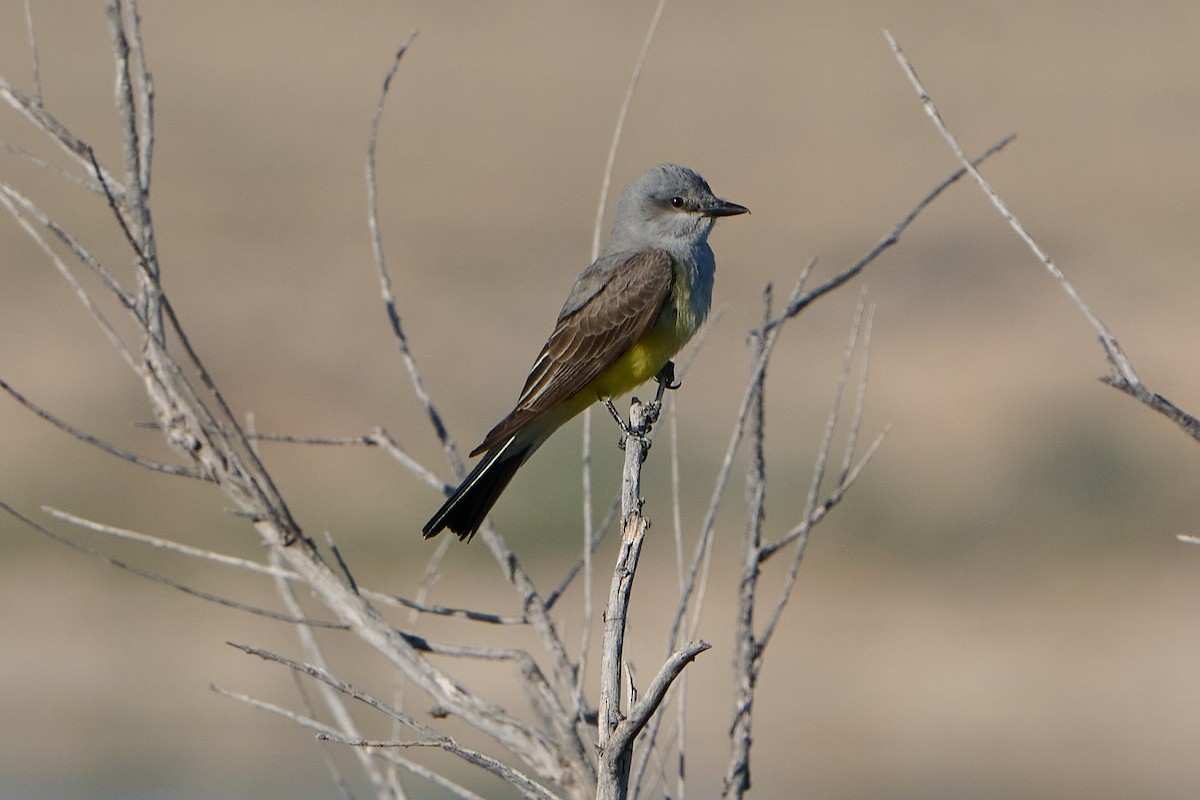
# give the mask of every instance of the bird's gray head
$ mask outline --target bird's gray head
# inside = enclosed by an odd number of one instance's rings
[[[674,242],[687,246],[694,246],[703,243],[718,217],[748,213],[746,207],[716,197],[705,180],[693,170],[672,164],[663,164],[649,170],[626,188],[618,202],[609,249],[613,251],[650,246],[664,246]]]

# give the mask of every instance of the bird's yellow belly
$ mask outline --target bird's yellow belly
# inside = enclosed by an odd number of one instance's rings
[[[671,298],[676,301],[667,305],[647,334],[631,347],[583,391],[595,398],[618,397],[655,376],[662,368],[687,342],[698,328],[698,322],[690,312],[686,303],[680,303],[681,298]],[[681,314],[676,311],[681,307],[687,311]]]

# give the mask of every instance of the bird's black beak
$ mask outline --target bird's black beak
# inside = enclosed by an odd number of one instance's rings
[[[716,218],[721,217],[738,215],[751,212],[748,208],[738,204],[718,198],[712,205],[705,209],[705,215]]]

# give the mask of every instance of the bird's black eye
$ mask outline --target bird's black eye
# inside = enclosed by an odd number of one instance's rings
[[[673,207],[678,208],[683,208],[685,204],[684,198],[677,196],[672,198],[670,202]]]

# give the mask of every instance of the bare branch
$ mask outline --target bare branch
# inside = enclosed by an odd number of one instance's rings
[[[0,184],[0,189],[13,205],[20,207],[20,211],[32,217],[40,225],[71,250],[72,254],[85,266],[99,278],[105,286],[118,300],[124,308],[131,311],[135,311],[135,300],[106,269],[80,242],[46,214],[31,200],[7,184]],[[82,290],[71,272],[58,262],[55,267],[80,295]],[[94,316],[98,316],[92,304],[84,302]],[[10,205],[10,211],[16,215],[16,209]],[[81,300],[87,297],[85,292]]]
[[[437,746],[489,771],[510,782],[529,797],[548,798],[554,797],[526,776],[489,757],[463,747],[410,715],[334,677],[320,667],[301,663],[261,649],[229,642],[231,646],[269,661],[274,661],[311,677],[379,711],[412,730],[424,739],[413,742],[371,742],[347,741],[334,731],[323,734],[333,740],[370,747],[395,746]]]
[[[1,378],[0,389],[6,392],[29,411],[77,439],[121,459],[153,471],[169,475],[196,478],[204,478],[199,474],[181,466],[165,464],[148,460],[110,444],[66,422],[29,400]]]
[[[553,660],[553,673],[555,682],[562,696],[572,696],[575,707],[573,716],[578,717],[583,713],[583,698],[575,693],[575,676],[578,666],[571,658],[545,603],[530,577],[520,565],[519,561],[491,522],[487,521],[481,530],[482,538],[505,577],[517,592],[519,600],[526,613],[526,617],[541,640],[544,648]]]
[[[27,217],[32,217],[43,229],[47,230],[68,247],[77,258],[94,272],[126,308],[136,315],[133,298],[112,277],[107,271],[75,238],[71,236],[27,198],[8,185],[0,183],[0,201],[22,228],[39,247],[100,327],[110,343],[136,375],[144,375],[144,371],[129,347],[121,338],[67,265],[50,246],[41,232]]]
[[[150,219],[150,209],[148,203],[153,145],[153,87],[141,55],[140,23],[135,0],[109,0],[107,11],[116,65],[116,95],[118,110],[121,118],[125,159],[125,190],[120,210],[129,216],[131,234],[145,269],[156,278],[158,273],[154,232]]]
[[[967,174],[968,170],[965,166],[956,171],[941,182],[915,205],[903,219],[899,222],[860,259],[852,265],[817,287],[792,301],[781,315],[765,327],[769,330],[798,314],[806,307],[818,299],[848,282],[889,248],[897,244],[901,235],[931,203],[953,184]],[[970,164],[977,166],[1002,150],[1015,139],[1015,135],[1009,135],[990,147]]]
[[[411,37],[398,52],[381,90],[372,124],[366,165],[369,207],[369,222],[383,299],[393,334],[399,346],[411,384],[455,472],[461,474],[465,471],[457,448],[426,390],[410,350],[407,337],[403,330],[384,255],[377,204],[376,151],[379,124],[392,78],[411,41]],[[520,566],[515,556],[489,522],[483,528],[481,537],[502,569],[504,575],[517,591],[528,618],[553,659],[555,680],[561,691],[572,694],[576,667],[567,654],[566,649],[532,581]],[[557,774],[561,771],[548,750],[533,756],[531,732],[510,728],[518,743],[524,742],[523,756],[531,763],[536,763],[544,774]],[[455,695],[455,703],[470,716],[489,716],[492,712],[472,707],[465,695]],[[576,760],[569,767],[584,776],[590,771],[587,763]],[[503,736],[496,737],[512,748],[513,743]],[[583,752],[582,743],[570,749],[575,752]],[[506,725],[515,725],[515,720],[506,721]]]
[[[38,106],[43,106],[43,97],[41,80],[39,52],[37,42],[36,31],[33,19],[32,6],[32,0],[25,0],[24,5],[27,33],[29,43],[32,69],[32,81],[34,89],[34,100]]]
[[[442,736],[436,730],[403,711],[360,690],[347,683],[336,678],[321,667],[296,661],[264,649],[232,642],[226,642],[232,647],[267,661],[278,663],[290,669],[309,676],[347,696],[351,697],[380,712],[397,722],[414,731],[417,735],[428,738],[438,738]]]
[[[72,173],[66,169],[50,162],[8,142],[0,140],[0,146],[20,160],[53,175],[97,194],[102,194],[99,184],[86,178]]]
[[[82,165],[88,173],[98,180],[106,181],[120,192],[124,191],[122,184],[106,171],[102,176],[95,171],[99,168],[92,156],[90,147],[75,135],[37,102],[31,99],[11,84],[0,78],[0,98],[21,114],[37,129],[43,132],[52,139],[69,155]]]
[[[802,526],[803,532],[795,538],[796,551],[773,610],[756,643],[753,668],[756,675],[761,665],[763,655],[772,638],[795,583],[807,544],[809,532],[814,524],[814,512],[818,505],[819,494],[832,446],[833,435],[838,419],[860,332],[863,328],[865,295],[858,304],[845,352],[841,371],[828,417],[826,429],[813,470],[813,475],[805,507],[804,519],[810,522]],[[861,414],[863,403],[857,402],[855,408],[855,414]],[[858,427],[857,418],[851,427]],[[865,383],[860,383],[860,388],[865,389]]]
[[[642,730],[652,715],[659,710],[672,683],[682,673],[683,669],[701,653],[711,648],[711,644],[701,641],[688,643],[665,662],[639,701],[635,704],[621,724],[614,738],[618,746],[632,747],[633,740]]]
[[[138,162],[139,167],[138,180],[143,200],[149,196],[151,181],[151,168],[154,146],[154,100],[155,96],[153,82],[147,66],[140,28],[140,15],[136,0],[126,0],[124,8],[125,24],[130,31],[128,43],[131,60],[130,73],[139,90],[137,94],[140,100],[138,108],[139,153]]]
[[[882,443],[890,429],[885,427],[868,448],[862,457],[858,459],[842,484],[835,488],[826,499],[817,506],[809,517],[803,520],[789,533],[773,544],[765,545],[762,550],[762,561],[767,560],[781,550],[807,534],[814,527],[835,507],[843,500],[847,492],[857,480],[862,470],[870,461]]]
[[[863,354],[861,363],[859,384],[850,428],[844,448],[842,468],[839,473],[837,483],[839,487],[844,485],[854,465],[853,460],[861,430],[861,422],[865,406],[869,373],[871,342],[875,305],[868,306],[866,316],[862,324]],[[860,299],[860,310],[865,302],[868,290],[864,286]]]
[[[389,595],[382,595],[393,604],[422,613],[448,617],[464,619],[498,625],[528,625],[528,619],[523,616],[506,616],[460,608],[418,602],[397,596]]]
[[[317,733],[318,738],[324,737],[331,741],[338,741],[340,735],[336,730],[310,717],[305,717],[282,707],[257,699],[241,693],[225,689],[214,684],[209,684],[212,690],[222,695],[284,718]],[[483,800],[479,796],[461,787],[420,765],[389,752],[380,751],[372,754],[377,757],[395,764],[419,776],[427,779],[467,800]]]
[[[721,795],[741,798],[750,787],[750,754],[753,704],[757,678],[754,666],[759,647],[754,630],[754,615],[760,570],[759,554],[762,543],[762,531],[766,516],[765,406],[765,370],[756,373],[752,386],[749,418],[751,455],[746,477],[748,502],[746,532],[744,537],[742,563],[734,637],[734,710],[730,733],[731,753]],[[772,316],[772,287],[768,284],[763,293],[764,328]],[[762,334],[753,336],[753,362],[761,360],[767,343]]]
[[[155,536],[86,519],[62,510],[43,505],[42,510],[53,517],[85,529],[148,545],[155,548],[168,550],[186,556],[200,558],[224,565],[231,566],[266,575],[292,580],[299,578],[295,573],[281,567],[273,566],[208,550],[193,547]]]
[[[337,786],[344,800],[356,800],[331,752],[332,748],[319,745],[318,750],[326,767],[330,774],[331,778]],[[311,698],[310,693],[303,679],[299,674],[292,672],[291,677],[305,713],[311,719],[316,719],[316,710]],[[379,795],[383,800],[400,800],[404,797],[403,792],[390,791],[394,785],[388,784]],[[374,768],[373,761],[364,768],[369,770]]]
[[[577,692],[582,696],[586,673],[588,646],[591,640],[592,620],[592,586],[593,572],[591,556],[594,551],[592,523],[591,458],[592,409],[588,407],[583,414],[582,473],[583,490],[584,544],[582,563],[584,582],[583,590],[584,602],[578,675],[576,681]],[[590,260],[595,261],[600,252],[603,224],[611,187],[615,159],[623,133],[627,114],[632,102],[644,63],[667,0],[659,0],[646,32],[619,110],[606,160],[594,224]]]
[[[621,668],[627,608],[640,551],[649,522],[641,513],[642,499],[640,495],[641,466],[649,449],[649,426],[657,415],[657,409],[649,409],[634,397],[630,412],[630,428],[633,433],[626,437],[621,501],[622,517],[622,539],[613,573],[608,602],[604,615],[605,624],[601,668],[601,686],[599,745],[603,753],[607,753],[609,742],[622,718],[620,705]]]
[[[341,731],[348,736],[355,737],[359,735],[357,727],[342,699],[343,695],[327,683],[318,681],[318,689],[327,708]],[[276,576],[276,589],[291,614],[298,616],[303,616],[303,611],[290,583],[284,575],[290,574],[280,568],[281,558],[277,552],[271,551],[272,565],[285,574]],[[308,661],[319,669],[326,670],[326,662],[311,629],[300,624],[295,630]],[[375,766],[366,751],[356,750],[355,754],[363,771],[377,791],[389,786],[384,776]],[[303,691],[303,684],[299,680],[297,671],[293,670],[299,688]],[[330,768],[336,771],[336,766],[330,761]]]
[[[160,575],[143,570],[101,552],[77,543],[37,523],[3,501],[0,501],[0,508],[21,522],[57,542],[85,555],[102,560],[117,568],[138,576],[164,585],[203,600],[277,621],[295,624],[300,623],[316,627],[339,629],[346,629],[344,624],[295,617],[242,603],[193,588]]]
[[[1170,419],[1194,439],[1200,440],[1200,420],[1144,386],[1136,374],[1132,364],[1114,336],[1044,249],[1040,246],[990,184],[978,171],[976,162],[968,161],[958,140],[949,129],[931,97],[919,79],[913,66],[891,33],[884,29],[884,35],[906,76],[916,92],[925,111],[941,136],[993,206],[1069,297],[1096,333],[1103,349],[1111,371],[1102,381],[1120,390]]]
[[[600,757],[597,769],[597,799],[602,800],[618,800],[626,797],[629,790],[634,741],[647,722],[660,708],[670,684],[696,655],[709,647],[705,642],[693,643],[670,657],[640,702],[631,694],[629,716],[622,715],[620,698],[622,658],[628,605],[641,548],[649,522],[641,513],[642,501],[640,494],[641,466],[649,450],[651,425],[659,418],[660,402],[644,404],[634,398],[631,405],[622,487],[622,536],[604,616],[605,624],[601,664],[601,691],[598,742]]]
[[[388,318],[414,392],[421,403],[456,472],[462,472],[463,466],[451,437],[423,384],[423,380],[411,352],[407,336],[404,332],[387,265],[379,220],[376,154],[380,123],[393,77],[397,72],[401,61],[416,36],[414,32],[397,52],[383,83],[372,120],[368,142],[366,173],[369,212],[368,218],[375,261],[379,276],[381,292]]]
[[[425,483],[440,492],[444,492],[447,487],[444,481],[438,478],[433,472],[422,465],[404,451],[384,428],[376,428],[366,437],[366,443],[378,446]]]
[[[357,747],[384,748],[433,747],[453,754],[503,779],[520,792],[523,796],[532,800],[559,800],[553,794],[522,773],[487,755],[475,750],[463,747],[449,737],[440,737],[435,739],[400,741],[360,740],[347,739],[333,734],[318,734],[321,738]]]
[[[301,579],[299,575],[283,567],[273,566],[183,544],[167,539],[86,519],[51,506],[43,506],[43,511],[56,518],[82,528],[167,550],[191,557],[199,558],[261,574],[293,581]],[[502,625],[523,625],[529,622],[523,617],[513,616],[509,617],[464,609],[425,604],[367,589],[362,587],[359,592],[365,597],[374,601],[423,613]]]
[[[609,505],[608,510],[601,522],[594,530],[594,534],[591,540],[591,555],[595,553],[599,546],[613,528],[620,510],[620,497],[618,492]],[[552,609],[584,567],[584,560],[581,556],[567,572],[556,588],[547,594],[545,601],[546,610]]]
[[[619,110],[612,138],[607,156],[593,232],[591,255],[593,261],[599,256],[604,216],[608,201],[615,158],[623,132],[627,114],[632,102],[641,73],[665,6],[667,0],[659,0],[645,34],[641,48],[634,64],[634,68]]]
[[[754,363],[739,409],[701,529],[667,640],[668,653],[676,648],[681,627],[694,593],[703,590],[705,581],[698,580],[702,567],[707,561],[710,553],[716,517],[732,468],[734,456],[741,442],[755,392],[754,387],[761,378],[782,327],[777,325],[763,335],[764,344],[761,353]],[[798,297],[816,262],[811,260],[799,276],[792,294],[792,299]],[[698,600],[694,620],[698,620],[700,604]]]
[[[444,737],[432,728],[420,722],[410,715],[359,690],[346,683],[335,678],[321,667],[309,664],[303,664],[262,649],[231,643],[234,647],[270,661],[274,661],[311,676],[325,684],[384,713],[396,721],[412,729],[424,738],[440,740]],[[510,651],[502,656],[522,661],[523,673],[531,688],[531,695],[542,711],[549,711],[553,718],[563,720],[559,733],[564,726],[570,734],[570,719],[565,716],[537,667],[527,655],[518,651]],[[483,653],[483,648],[459,648],[465,653],[470,649]],[[510,744],[506,740],[500,739],[501,743]],[[552,707],[547,709],[547,700]],[[451,648],[442,647],[443,651]]]

